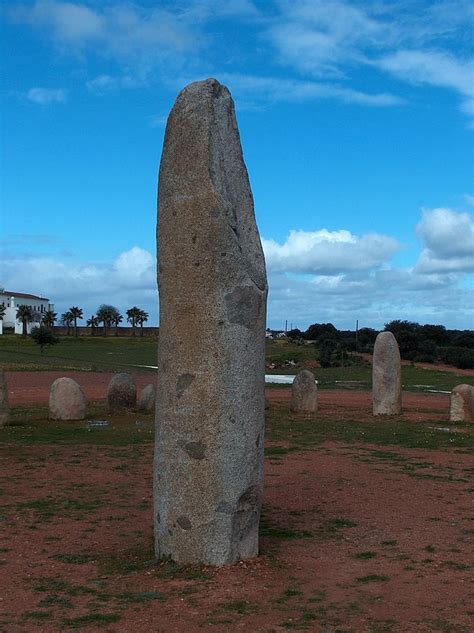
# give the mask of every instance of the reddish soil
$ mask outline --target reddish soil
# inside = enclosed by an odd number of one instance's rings
[[[115,633],[276,632],[303,630],[319,633],[473,633],[474,617],[472,480],[474,458],[464,450],[427,450],[325,442],[302,451],[267,457],[264,506],[264,534],[259,558],[225,568],[196,570],[193,580],[149,562],[152,558],[152,531],[151,480],[153,447],[151,437],[143,443],[120,445],[5,443],[1,449],[3,469],[0,483],[2,530],[0,537],[0,631],[8,633],[26,632],[53,633],[78,629],[85,632],[107,631]],[[363,419],[370,414],[370,396],[366,392],[321,392],[321,408]],[[8,379],[12,403],[45,403],[50,384],[57,374],[32,372],[27,377],[24,395],[10,373]],[[442,394],[404,394],[404,405],[413,419],[426,412],[432,420],[444,414],[448,397]],[[102,399],[108,376],[70,372],[80,380],[89,398]],[[286,406],[289,389],[268,389],[268,395],[276,406]],[[134,429],[135,416],[116,422]],[[137,376],[140,385],[148,383],[150,376]]]
[[[113,374],[108,373],[72,371],[68,372],[47,371],[49,372],[6,372],[10,403],[14,405],[47,404],[51,385],[58,377],[65,376],[72,378],[80,384],[88,399],[92,401],[101,401],[105,399],[108,384]],[[423,394],[403,392],[403,406],[406,416],[414,420],[422,420],[428,417],[445,418],[449,403],[449,394]],[[319,390],[319,404],[327,411],[342,412],[342,410],[351,411],[355,408],[365,414],[370,414],[371,406],[371,393],[367,392],[350,390],[346,391],[338,390]],[[284,388],[273,388],[267,388],[266,393],[271,402],[277,402],[283,404],[289,404],[291,391],[288,387]],[[153,374],[134,374],[138,390],[153,381]]]

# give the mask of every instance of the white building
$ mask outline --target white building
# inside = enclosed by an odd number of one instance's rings
[[[54,305],[50,303],[49,299],[30,294],[14,292],[0,288],[0,305],[5,306],[5,313],[2,320],[0,318],[0,334],[2,334],[4,328],[14,328],[15,334],[22,334],[23,328],[22,322],[16,318],[17,308],[23,305],[27,306],[32,310],[33,316],[33,321],[28,324],[27,329],[28,333],[41,322],[44,313],[49,310],[54,310]]]

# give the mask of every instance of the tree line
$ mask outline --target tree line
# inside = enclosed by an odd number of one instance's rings
[[[399,346],[401,357],[406,360],[431,363],[440,362],[454,365],[459,368],[474,368],[474,330],[458,330],[448,329],[441,325],[425,324],[404,320],[394,320],[385,324],[384,331],[389,331],[393,333]],[[316,323],[309,326],[307,330],[303,332],[298,329],[294,329],[287,332],[287,336],[292,339],[298,341],[306,340],[313,341],[318,345],[322,359],[322,364],[327,362],[341,351],[352,351],[372,353],[376,337],[379,332],[372,328],[362,328],[356,331],[346,330],[339,330],[331,323]]]
[[[101,304],[93,316],[86,321],[86,326],[91,328],[91,334],[95,335],[98,330],[102,327],[102,333],[105,337],[113,326],[117,337],[118,333],[118,328],[123,319],[123,317],[118,309],[114,306],[106,304]],[[48,310],[42,314],[34,311],[26,305],[17,307],[16,318],[22,322],[22,334],[26,336],[28,324],[34,322],[40,317],[38,324],[47,329],[51,330],[58,319],[57,313],[52,310]],[[78,334],[78,321],[83,319],[83,309],[77,306],[72,306],[60,316],[59,323],[67,328],[67,334],[68,336],[73,328],[76,338]],[[148,320],[149,314],[136,306],[134,306],[126,311],[126,321],[131,324],[133,331],[133,336],[136,336],[136,329],[140,326],[140,335],[143,336],[143,326]],[[4,310],[0,317],[3,318]]]

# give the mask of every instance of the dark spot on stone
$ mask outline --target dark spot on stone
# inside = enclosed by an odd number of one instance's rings
[[[220,212],[219,209],[212,209],[211,212],[211,217],[214,218],[218,218],[220,216]]]
[[[228,254],[226,252],[221,252],[221,257],[224,257]]]
[[[195,378],[193,374],[186,373],[178,376],[177,389],[177,397],[180,398],[183,394],[186,389],[191,385]]]
[[[191,529],[192,525],[189,519],[185,516],[180,516],[177,520],[178,525],[184,530],[188,530]]]
[[[234,510],[233,506],[228,502],[224,501],[221,501],[218,505],[216,509],[216,512],[227,514],[232,514]]]
[[[260,492],[258,486],[251,486],[239,497],[234,514],[232,530],[233,534],[233,540],[241,542],[242,553],[252,547],[252,543],[257,537],[259,515],[260,513]]]
[[[205,458],[205,451],[207,447],[204,443],[200,442],[179,442],[179,446],[188,453],[190,457],[197,460],[201,460]]]
[[[200,266],[200,262],[196,262],[194,265],[195,267],[199,267]]]
[[[176,216],[177,214],[176,210],[175,212],[174,210],[172,213],[173,216]]]
[[[218,323],[218,325],[222,326],[223,324],[224,326],[225,321],[221,320],[219,320]]]
[[[192,242],[193,244],[196,243],[197,236],[195,234],[192,238]]]
[[[229,419],[232,424],[235,424],[236,421],[234,417],[233,416],[229,416]]]
[[[228,318],[230,322],[241,325],[251,330],[256,325],[260,318],[263,304],[263,294],[253,286],[242,286],[225,295],[225,299]]]
[[[159,525],[161,521],[160,515],[158,512],[156,515],[156,520]]]
[[[258,434],[257,438],[255,443],[256,447],[259,447],[260,441],[260,434]]]
[[[168,532],[171,537],[173,535],[173,531],[170,529],[168,529]]]

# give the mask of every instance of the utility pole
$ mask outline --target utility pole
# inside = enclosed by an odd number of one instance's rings
[[[287,332],[287,328],[288,322],[286,319],[285,324],[285,335]]]
[[[358,349],[358,318],[356,321],[355,344],[356,350],[357,351]]]

